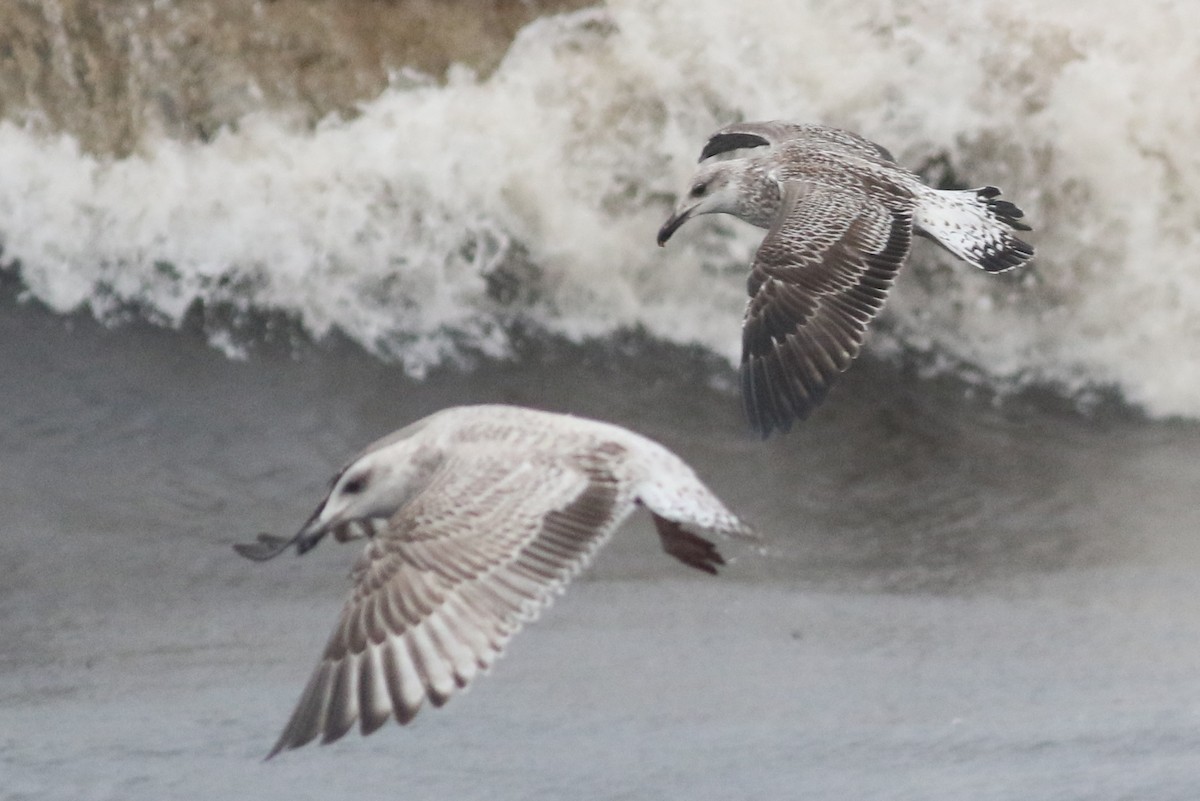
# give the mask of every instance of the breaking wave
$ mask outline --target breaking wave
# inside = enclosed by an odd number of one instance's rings
[[[1051,384],[1069,394],[1110,386],[1151,415],[1200,417],[1200,131],[1200,8],[1186,1],[1157,3],[1121,17],[1067,0],[919,7],[895,0],[851,4],[698,0],[631,1],[537,19],[521,29],[501,62],[486,76],[460,65],[438,79],[402,72],[352,113],[330,113],[314,125],[267,103],[204,138],[185,138],[148,124],[128,152],[97,152],[78,131],[53,130],[16,114],[0,122],[0,230],[5,263],[19,271],[27,295],[63,313],[85,307],[104,320],[134,313],[175,326],[200,309],[224,309],[228,316],[283,313],[317,338],[335,329],[416,374],[466,350],[506,355],[514,323],[578,341],[636,327],[671,343],[695,343],[736,360],[746,264],[762,233],[729,219],[697,220],[661,251],[653,242],[709,131],[734,119],[792,118],[850,127],[890,148],[900,162],[938,182],[998,186],[1027,212],[1039,256],[1028,269],[995,277],[971,270],[924,243],[918,245],[868,346],[878,351],[914,350],[998,385]],[[237,352],[224,332],[213,330],[213,343]]]

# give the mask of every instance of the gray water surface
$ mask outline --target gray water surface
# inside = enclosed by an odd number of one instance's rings
[[[343,345],[261,347],[246,361],[230,361],[194,335],[134,325],[112,330],[5,301],[0,306],[0,506],[0,797],[12,799],[575,799],[1200,799],[1200,510],[1200,426],[1141,421],[1115,411],[1084,416],[1033,396],[996,405],[952,382],[922,381],[869,359],[855,366],[815,417],[786,437],[760,442],[745,431],[729,372],[696,353],[638,341],[583,347],[531,345],[521,361],[442,371],[420,383]],[[723,542],[734,562],[718,579],[692,573],[660,552],[647,519],[634,518],[549,613],[514,640],[506,657],[467,694],[400,727],[261,760],[285,722],[340,608],[356,546],[323,545],[308,556],[254,565],[228,548],[262,530],[288,534],[306,517],[340,462],[375,437],[447,404],[488,401],[520,403],[607,418],[656,437],[688,459],[713,488],[768,536],[768,553]]]

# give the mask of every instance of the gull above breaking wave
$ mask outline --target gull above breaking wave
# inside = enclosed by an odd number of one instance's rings
[[[435,413],[372,444],[335,476],[329,494],[292,539],[260,534],[256,543],[233,546],[242,555],[261,562],[292,547],[304,554],[329,533],[339,541],[367,537],[366,547],[351,572],[354,586],[321,659],[284,730],[267,758],[320,737],[323,744],[341,738],[357,721],[365,736],[392,718],[407,724],[427,699],[436,708],[490,667],[511,637],[545,608],[637,505],[649,510],[665,552],[691,567],[714,574],[725,561],[702,532],[756,539],[751,529],[734,516],[681,459],[656,442],[620,427],[592,420],[509,406],[455,407]]]
[[[749,300],[743,321],[742,397],[751,426],[766,437],[775,429],[787,431],[796,419],[805,419],[825,397],[831,384],[859,353],[868,323],[876,316],[908,254],[913,233],[927,236],[961,259],[988,272],[1004,272],[1030,260],[1034,249],[1013,233],[1030,228],[1019,221],[1024,214],[991,186],[970,190],[938,190],[925,185],[918,176],[896,164],[889,151],[852,132],[824,126],[774,121],[730,125],[710,135],[689,191],[657,234],[660,247],[689,219],[701,214],[728,213],[768,231],[754,258],[748,283]],[[711,163],[709,158],[749,147],[750,155]]]

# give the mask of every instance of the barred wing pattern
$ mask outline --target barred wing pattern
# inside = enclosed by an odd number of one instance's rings
[[[446,459],[426,488],[396,513],[386,528],[369,541],[352,574],[355,585],[321,659],[292,716],[268,758],[285,749],[300,747],[320,735],[324,744],[340,738],[358,721],[364,734],[372,732],[394,715],[401,724],[411,720],[425,700],[438,707],[490,666],[516,631],[538,614],[595,553],[633,506],[614,476],[606,471],[601,460],[534,455],[515,468],[512,456],[458,454]]]
[[[766,437],[775,428],[787,431],[795,419],[804,419],[826,396],[831,384],[859,353],[869,321],[877,314],[911,245],[913,212],[890,209],[866,194],[798,181],[786,181],[779,216],[757,252],[748,283],[750,298],[743,323],[742,395],[751,425]]]

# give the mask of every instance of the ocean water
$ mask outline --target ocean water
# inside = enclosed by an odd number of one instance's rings
[[[870,357],[851,372],[827,410],[787,437],[763,443],[743,430],[732,380],[704,352],[637,338],[596,346],[527,342],[518,362],[438,369],[417,380],[348,342],[264,347],[243,361],[210,348],[201,328],[178,332],[139,322],[107,330],[86,315],[58,315],[8,297],[0,305],[4,534],[0,545],[0,799],[312,798],[517,799],[795,798],[934,799],[1192,799],[1200,785],[1200,608],[1195,604],[1200,430],[1190,423],[1148,423],[1118,410],[1087,416],[1036,393],[998,406],[960,381],[923,379]],[[490,674],[441,710],[424,710],[415,724],[261,760],[280,731],[337,616],[357,547],[324,545],[304,557],[251,564],[229,548],[263,530],[286,534],[307,517],[333,471],[360,446],[398,425],[454,402],[515,402],[603,417],[648,433],[679,452],[769,540],[765,556],[730,541],[719,544],[732,563],[718,579],[692,572],[662,554],[647,519],[636,515],[550,611],[518,636]]]
[[[0,799],[324,798],[539,798],[1194,799],[1200,795],[1200,505],[1200,160],[1191,141],[1200,126],[1198,12],[1192,3],[1009,4],[617,2],[555,14],[549,4],[497,4],[516,37],[482,24],[399,56],[380,45],[386,14],[429,14],[451,31],[459,5],[439,20],[421,4],[249,4],[217,0],[101,6],[65,0],[0,11],[0,41],[12,55],[0,76],[0,500]],[[356,549],[332,546],[259,566],[229,548],[263,530],[287,534],[306,517],[342,460],[376,437],[447,404],[499,401],[574,412],[626,424],[671,446],[768,538],[767,554],[722,542],[731,564],[718,579],[694,574],[661,554],[646,519],[632,519],[590,569],[470,692],[415,723],[261,761],[287,717],[338,611]],[[697,220],[661,250],[653,242],[709,131],[731,120],[772,117],[824,121],[864,132],[936,183],[1001,186],[1033,222],[1037,261],[1018,273],[988,277],[919,244],[861,358],[814,416],[785,437],[754,439],[740,415],[735,368],[746,264],[760,234],[732,220]]]

